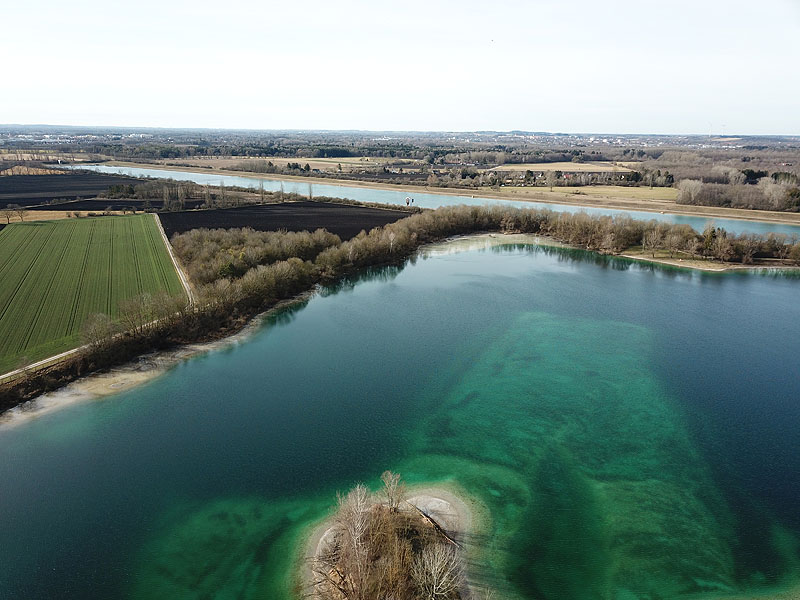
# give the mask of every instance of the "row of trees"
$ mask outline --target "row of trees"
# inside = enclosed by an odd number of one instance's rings
[[[0,209],[0,219],[6,220],[6,224],[10,224],[12,219],[16,218],[23,222],[28,212],[26,208],[16,204],[9,204],[5,207]]]
[[[166,210],[183,210],[186,200],[200,198],[204,196],[206,188],[192,182],[180,182],[174,181],[167,183],[160,181],[141,181],[141,183],[113,185],[106,191],[97,195],[101,198],[120,199],[126,198],[148,200],[162,200],[162,207]]]
[[[145,201],[144,210],[179,211],[187,209],[191,200],[194,206],[204,208],[225,208],[260,202],[273,202],[282,199],[283,193],[266,192],[262,185],[256,198],[253,191],[245,188],[229,188],[222,183],[218,186],[200,185],[193,182],[155,180],[151,181],[144,180],[140,183],[109,186],[108,190],[99,194],[99,198],[120,199],[130,198]]]
[[[682,204],[782,211],[800,211],[800,189],[795,183],[788,183],[792,178],[783,178],[763,177],[759,179],[756,185],[748,185],[743,174],[742,177],[736,179],[737,183],[708,183],[695,179],[685,179],[678,183],[678,194],[677,203]]]
[[[200,230],[174,237],[176,251],[189,267],[190,275],[197,287],[198,303],[188,312],[169,309],[186,320],[179,329],[192,331],[199,327],[220,327],[229,322],[268,308],[280,301],[312,288],[317,283],[335,281],[343,276],[371,266],[400,263],[422,244],[454,235],[485,231],[521,232],[547,235],[566,243],[599,252],[616,253],[639,246],[654,255],[659,250],[668,251],[672,257],[679,255],[752,264],[761,259],[790,260],[800,265],[800,242],[782,234],[733,236],[720,228],[709,227],[700,235],[687,225],[635,220],[627,216],[592,216],[582,212],[574,214],[496,206],[488,207],[458,206],[423,212],[384,227],[365,232],[344,243],[325,231],[306,233]]]
[[[226,256],[229,248],[242,249],[244,241],[253,236],[266,246],[260,250],[264,257],[281,256],[284,248],[281,238],[294,242],[299,235],[314,237],[321,242],[312,246],[307,240],[304,246],[317,255],[314,259],[292,263],[291,270],[319,281],[331,281],[345,274],[370,266],[400,262],[422,244],[455,235],[486,231],[534,233],[550,236],[560,241],[589,250],[612,254],[639,247],[649,251],[666,250],[672,254],[752,264],[757,259],[793,260],[800,265],[800,245],[796,236],[790,237],[783,234],[731,236],[723,229],[710,226],[702,233],[697,233],[689,225],[637,220],[626,215],[596,216],[581,212],[569,213],[501,206],[478,207],[458,206],[422,212],[370,232],[363,232],[351,240],[339,243],[319,232],[313,234],[292,234],[282,232],[266,235],[243,232],[199,232],[181,240],[179,256]],[[272,267],[279,263],[268,264],[267,259],[238,278],[218,269],[205,271],[203,292],[213,298],[217,288],[210,284],[225,286],[226,296],[244,298],[250,293],[263,293],[274,298]],[[182,246],[192,242],[201,245],[190,253]]]
[[[643,157],[637,168],[668,170],[675,175],[676,180],[689,179],[697,179],[707,183],[723,183],[738,184],[746,181],[754,183],[758,178],[773,174],[784,173],[796,176],[800,175],[800,157],[796,148],[789,147],[768,149],[752,148],[710,149],[697,150],[693,149],[670,149]]]
[[[186,268],[191,280],[199,284],[206,284],[222,277],[239,277],[256,266],[269,264],[295,257],[305,260],[314,260],[320,252],[327,248],[341,244],[341,238],[322,229],[311,232],[266,232],[256,231],[250,228],[242,229],[196,229],[180,234],[174,235],[171,242],[176,253]]]
[[[307,174],[311,172],[311,168],[308,163],[302,164],[298,162],[287,162],[285,166],[280,165],[268,160],[249,160],[229,166],[230,170],[236,170],[254,173],[273,174],[291,174],[295,175],[302,174]]]

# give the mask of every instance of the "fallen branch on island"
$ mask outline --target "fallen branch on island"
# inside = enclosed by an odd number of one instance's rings
[[[418,507],[406,501],[406,504],[413,510],[417,511],[422,517],[426,521],[440,533],[445,540],[460,549],[461,545],[454,539],[430,516],[423,511]]]

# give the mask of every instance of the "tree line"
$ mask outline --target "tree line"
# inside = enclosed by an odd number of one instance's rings
[[[115,321],[106,315],[93,315],[84,328],[84,339],[90,347],[89,351],[59,367],[59,376],[47,372],[0,388],[0,405],[7,406],[89,371],[123,362],[144,351],[223,336],[241,328],[251,317],[323,284],[332,284],[370,267],[401,264],[422,245],[452,236],[483,232],[527,233],[545,235],[574,246],[603,253],[616,254],[632,248],[641,248],[655,256],[656,250],[666,250],[669,254],[747,264],[767,261],[800,264],[800,243],[797,236],[732,234],[710,225],[700,234],[687,225],[633,219],[627,215],[603,216],[494,205],[490,206],[452,206],[417,213],[344,242],[325,231],[291,233],[287,232],[262,233],[246,230],[188,232],[172,237],[178,256],[188,264],[197,301],[190,305],[184,296],[144,295],[127,301],[120,306],[120,317]]]
[[[684,224],[636,220],[627,215],[605,216],[501,206],[455,206],[417,213],[394,223],[365,232],[346,242],[323,230],[312,232],[258,232],[247,229],[219,230],[196,230],[173,236],[172,242],[178,256],[188,267],[197,300],[194,306],[177,306],[172,302],[150,296],[134,299],[121,308],[121,321],[128,336],[159,339],[194,340],[245,321],[251,316],[323,283],[327,284],[370,267],[402,263],[421,245],[454,236],[488,231],[538,234],[591,251],[613,254],[640,247],[653,255],[659,250],[668,251],[670,255],[751,264],[764,259],[800,265],[800,243],[797,236],[741,234],[737,236],[710,224],[701,234]],[[117,330],[108,329],[105,343],[97,343],[98,348],[112,346]],[[158,313],[163,303],[169,316]]]
[[[749,209],[798,212],[800,208],[800,187],[798,187],[796,177],[788,173],[775,173],[771,176],[760,177],[755,184],[750,184],[745,174],[739,171],[739,177],[734,173],[729,175],[731,183],[708,183],[695,179],[686,179],[679,182],[677,203],[681,204],[738,208]]]

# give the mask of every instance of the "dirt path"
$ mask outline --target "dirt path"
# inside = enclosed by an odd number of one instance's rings
[[[162,225],[159,215],[156,213],[152,213],[161,236],[167,250],[189,301],[190,305],[194,305],[196,301],[194,293],[188,279],[182,267],[176,257]]]

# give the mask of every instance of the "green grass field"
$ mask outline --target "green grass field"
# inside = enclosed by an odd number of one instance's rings
[[[89,314],[101,312],[117,316],[119,301],[146,292],[164,291],[179,295],[183,290],[152,215],[138,215],[13,224],[0,230],[0,374],[80,345],[80,328]]]

